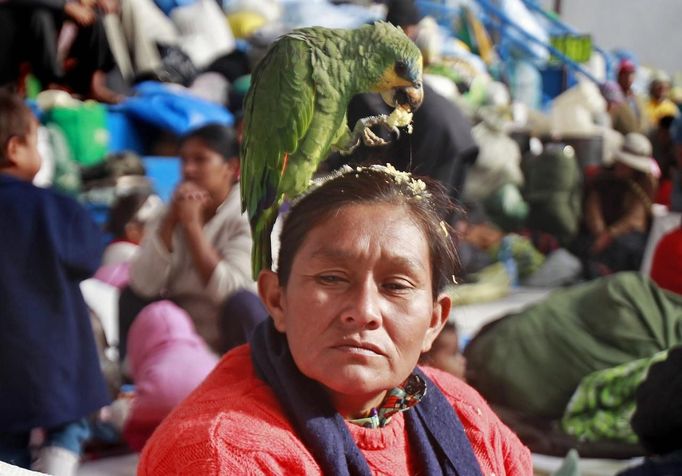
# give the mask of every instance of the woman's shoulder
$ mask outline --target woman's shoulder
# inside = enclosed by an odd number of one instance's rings
[[[461,379],[441,370],[430,367],[421,367],[424,372],[438,387],[445,396],[459,412],[469,413],[481,416],[485,413],[493,413],[488,404],[485,400],[476,390]]]
[[[460,419],[482,469],[498,474],[532,474],[532,463],[529,451],[518,438],[497,416],[482,396],[472,387],[462,380],[446,372],[434,368],[422,367],[424,372],[440,390],[452,405]]]
[[[266,384],[258,378],[252,365],[249,345],[243,345],[226,354],[198,388],[166,418],[146,445],[141,458],[141,474],[184,474],[185,470],[197,474],[213,474],[215,469],[233,468],[236,473],[264,467],[284,469],[281,461],[297,462],[305,467],[315,463],[296,436],[274,395]]]

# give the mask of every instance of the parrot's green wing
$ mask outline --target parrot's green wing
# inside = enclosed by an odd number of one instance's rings
[[[275,204],[281,199],[278,192],[280,181],[287,163],[288,156],[296,151],[311,123],[315,102],[315,91],[311,78],[310,49],[302,36],[291,34],[277,41],[255,70],[252,79],[252,84],[245,100],[245,121],[241,153],[242,207],[248,211],[250,221]]]

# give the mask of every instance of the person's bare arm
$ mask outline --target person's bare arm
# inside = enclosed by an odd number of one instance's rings
[[[596,237],[599,236],[606,231],[606,226],[601,209],[601,202],[597,193],[591,191],[588,195],[585,201],[584,212],[585,224],[591,235]]]
[[[643,232],[647,229],[649,209],[647,211],[647,206],[640,200],[633,200],[628,208],[628,212],[621,218],[614,223],[609,228],[609,232],[613,238],[635,231]]]
[[[67,0],[64,6],[64,11],[68,17],[74,21],[80,26],[88,26],[94,23],[96,16],[94,9],[77,1],[71,1]]]

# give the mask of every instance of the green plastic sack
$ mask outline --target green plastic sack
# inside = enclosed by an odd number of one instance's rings
[[[46,113],[46,123],[57,125],[62,131],[68,143],[74,160],[82,166],[91,166],[102,162],[106,154],[109,141],[109,134],[106,122],[107,111],[103,105],[93,101],[87,101],[77,107],[54,107]]]
[[[590,441],[613,440],[634,443],[638,443],[638,438],[631,426],[630,421],[636,406],[635,394],[638,387],[645,379],[651,366],[667,358],[669,349],[665,349],[652,356],[624,363],[617,366],[592,372],[582,379],[567,406],[561,421],[561,426],[564,431],[582,441]]]

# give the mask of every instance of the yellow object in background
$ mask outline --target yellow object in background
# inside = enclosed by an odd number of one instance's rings
[[[259,13],[247,11],[241,11],[233,13],[227,15],[227,20],[235,38],[240,39],[247,38],[253,34],[256,31],[266,24],[267,19]]]
[[[470,28],[473,33],[477,47],[479,55],[484,62],[489,65],[493,62],[493,49],[492,42],[483,24],[473,12],[472,10],[468,9],[466,10],[468,23]]]

